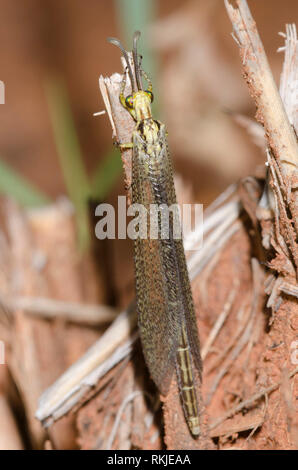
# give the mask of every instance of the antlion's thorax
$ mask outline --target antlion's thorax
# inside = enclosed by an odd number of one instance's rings
[[[146,91],[137,91],[133,96],[133,107],[135,111],[135,117],[137,122],[142,120],[147,119],[152,117],[151,110],[151,100]]]

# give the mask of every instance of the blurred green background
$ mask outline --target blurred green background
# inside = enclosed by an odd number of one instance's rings
[[[240,113],[254,117],[254,107],[241,76],[237,47],[230,36],[231,26],[222,0],[180,2],[176,0],[61,0],[0,0],[0,78],[5,84],[5,104],[0,105],[0,193],[13,197],[24,206],[42,206],[67,193],[76,209],[79,242],[83,249],[89,246],[88,203],[90,199],[101,201],[110,200],[123,191],[120,154],[112,146],[112,132],[106,115],[94,117],[93,113],[104,109],[98,86],[98,76],[121,71],[120,54],[105,41],[108,36],[117,36],[130,49],[133,30],[142,30],[141,49],[144,67],[153,80],[157,116],[165,121],[168,127],[170,147],[177,171],[183,179],[183,184],[191,188],[196,201],[207,204],[230,183],[253,171],[256,165],[263,163],[263,154],[248,138],[245,131],[234,122],[231,113]],[[250,4],[277,80],[281,70],[282,56],[275,53],[282,41],[277,32],[285,29],[285,23],[297,19],[298,3],[291,0],[251,1]]]

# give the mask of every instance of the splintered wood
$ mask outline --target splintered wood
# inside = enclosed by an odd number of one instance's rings
[[[297,247],[298,225],[298,194],[297,190],[298,176],[297,112],[298,102],[298,45],[295,25],[287,25],[285,34],[281,34],[285,39],[285,46],[279,49],[285,51],[285,58],[280,86],[280,95],[276,86],[255,24],[245,0],[237,1],[238,8],[234,8],[229,2],[225,0],[226,7],[233,25],[234,37],[239,47],[244,77],[257,107],[257,118],[264,126],[267,145],[266,153],[268,170],[259,203],[255,201],[255,208],[248,212],[251,219],[258,218],[260,222],[262,243],[264,250],[263,256],[268,268],[265,292],[269,295],[267,305],[272,312],[269,322],[270,328],[265,340],[265,349],[258,361],[258,369],[257,386],[265,386],[279,379],[281,386],[268,396],[266,407],[266,418],[255,440],[257,445],[263,445],[267,439],[271,448],[297,448],[298,439],[297,428],[297,409],[295,409],[295,395],[297,395],[297,381],[295,375],[290,385],[289,378],[296,364],[292,361],[291,349],[297,335],[297,299],[298,252]],[[243,195],[245,208],[251,198],[248,193]]]

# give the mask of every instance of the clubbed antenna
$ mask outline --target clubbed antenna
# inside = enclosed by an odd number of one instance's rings
[[[135,72],[136,81],[138,90],[142,90],[142,83],[140,70],[139,63],[138,55],[137,50],[137,43],[139,39],[141,34],[140,31],[136,31],[133,36],[133,56]]]
[[[132,70],[130,65],[128,56],[127,52],[124,48],[120,41],[116,38],[109,37],[108,39],[107,37],[108,42],[118,47],[121,51],[124,58],[126,62],[130,79],[133,92],[137,91],[136,90],[135,83],[133,76]]]

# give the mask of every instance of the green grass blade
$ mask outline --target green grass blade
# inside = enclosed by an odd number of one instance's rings
[[[52,201],[39,190],[34,188],[34,186],[16,172],[9,167],[4,161],[0,161],[0,193],[8,196],[13,198],[20,204],[25,207],[40,207],[50,203]]]
[[[88,248],[91,241],[90,232],[88,206],[88,202],[91,192],[90,184],[88,178],[83,161],[73,118],[66,89],[62,81],[58,80],[53,80],[46,83],[46,91],[55,140],[58,152],[60,163],[68,194],[75,207],[79,244],[81,249],[84,250]]]
[[[117,149],[111,150],[99,164],[97,168],[94,173],[92,180],[92,190],[91,195],[93,200],[101,201],[105,200],[107,196],[110,192],[118,178],[121,172],[122,168],[122,162],[119,150]]]

